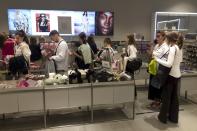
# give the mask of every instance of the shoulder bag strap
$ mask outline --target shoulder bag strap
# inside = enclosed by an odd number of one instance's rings
[[[166,53],[161,56],[160,59],[161,59],[169,52],[170,48],[169,48],[167,52],[166,50]]]
[[[61,42],[65,40],[61,40],[58,44],[55,51],[55,55],[57,53],[57,49],[61,43]]]

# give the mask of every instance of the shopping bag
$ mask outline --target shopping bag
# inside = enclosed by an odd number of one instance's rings
[[[45,66],[45,73],[47,74],[52,73],[56,73],[55,64],[53,60],[47,60]]]
[[[152,75],[156,75],[157,71],[157,61],[154,59],[152,59],[148,65],[148,73]]]

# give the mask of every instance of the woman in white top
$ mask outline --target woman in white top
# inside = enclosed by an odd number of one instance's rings
[[[124,67],[123,68],[124,73],[126,70],[127,61],[130,60],[135,59],[137,56],[137,50],[135,46],[136,42],[135,41],[134,35],[128,35],[127,38],[127,45],[128,43],[127,52],[127,56],[124,57],[124,61],[123,65]]]
[[[30,62],[30,58],[31,52],[28,45],[29,41],[27,37],[25,32],[22,30],[18,31],[15,35],[15,40],[16,44],[14,48],[15,54],[14,52],[14,57],[9,60],[9,67],[10,73],[14,75],[15,77],[17,73],[21,74],[20,73],[26,74],[28,73],[28,69]]]
[[[169,54],[168,57],[167,61],[155,57],[156,61],[160,64],[167,67],[171,68],[171,70],[166,81],[165,85],[163,89],[162,96],[162,104],[158,118],[162,123],[167,123],[167,119],[174,123],[178,123],[179,101],[178,103],[178,82],[181,76],[180,65],[180,64],[182,61],[182,51],[183,41],[183,37],[177,33],[173,32],[167,34],[167,41],[170,46]]]
[[[158,31],[156,34],[156,44],[152,52],[152,56],[157,57],[155,58],[160,58],[165,61],[167,60],[169,52],[169,45],[166,43],[165,38],[166,40],[166,36],[165,32],[161,31]],[[150,73],[149,84],[148,99],[154,101],[149,105],[153,108],[158,108],[160,106],[161,102],[161,95],[163,87],[159,88],[161,89],[156,88],[151,85],[151,81],[153,77],[152,73],[151,75]]]

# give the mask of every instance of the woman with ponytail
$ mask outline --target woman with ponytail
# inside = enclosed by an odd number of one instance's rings
[[[160,111],[158,118],[162,123],[167,123],[167,119],[168,120],[174,123],[178,123],[179,106],[178,95],[178,83],[180,79],[181,75],[180,66],[181,61],[182,63],[182,52],[183,40],[183,36],[175,32],[170,32],[172,33],[167,34],[166,39],[167,37],[167,43],[169,44],[170,48],[168,57],[167,61],[157,58],[155,58],[158,63],[164,66],[171,68],[170,72],[163,88],[162,95],[162,103]]]
[[[92,62],[92,53],[93,53],[88,43],[87,44],[86,34],[83,32],[82,31],[79,35],[80,46],[78,48],[77,52],[73,52],[73,53],[76,57],[75,61],[76,61],[77,64],[79,69],[89,69],[90,66]]]
[[[15,53],[13,58],[10,59],[9,64],[9,69],[11,74],[15,76],[16,76],[18,72],[20,75],[20,73],[27,74],[28,72],[28,67],[30,63],[30,58],[31,52],[28,45],[29,43],[29,41],[27,37],[25,32],[22,30],[18,30],[20,31],[16,32],[15,37],[15,41],[16,43],[14,49]]]

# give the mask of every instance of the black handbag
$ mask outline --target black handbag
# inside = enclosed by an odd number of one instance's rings
[[[170,68],[162,65],[160,63],[158,66],[158,70],[156,75],[152,77],[154,78],[151,79],[151,84],[150,82],[151,86],[153,86],[155,88],[159,89],[164,85],[171,70],[171,66]],[[160,58],[160,59],[164,57],[169,51],[169,50]]]
[[[171,70],[171,68],[166,67],[160,64],[159,63],[157,74],[154,76],[153,77],[151,81],[151,86],[155,87],[155,88],[159,89],[164,85]]]
[[[131,73],[132,73],[133,75],[134,71],[139,70],[142,65],[142,59],[140,58],[136,58],[132,60],[128,60],[127,63],[126,68],[126,72]]]

